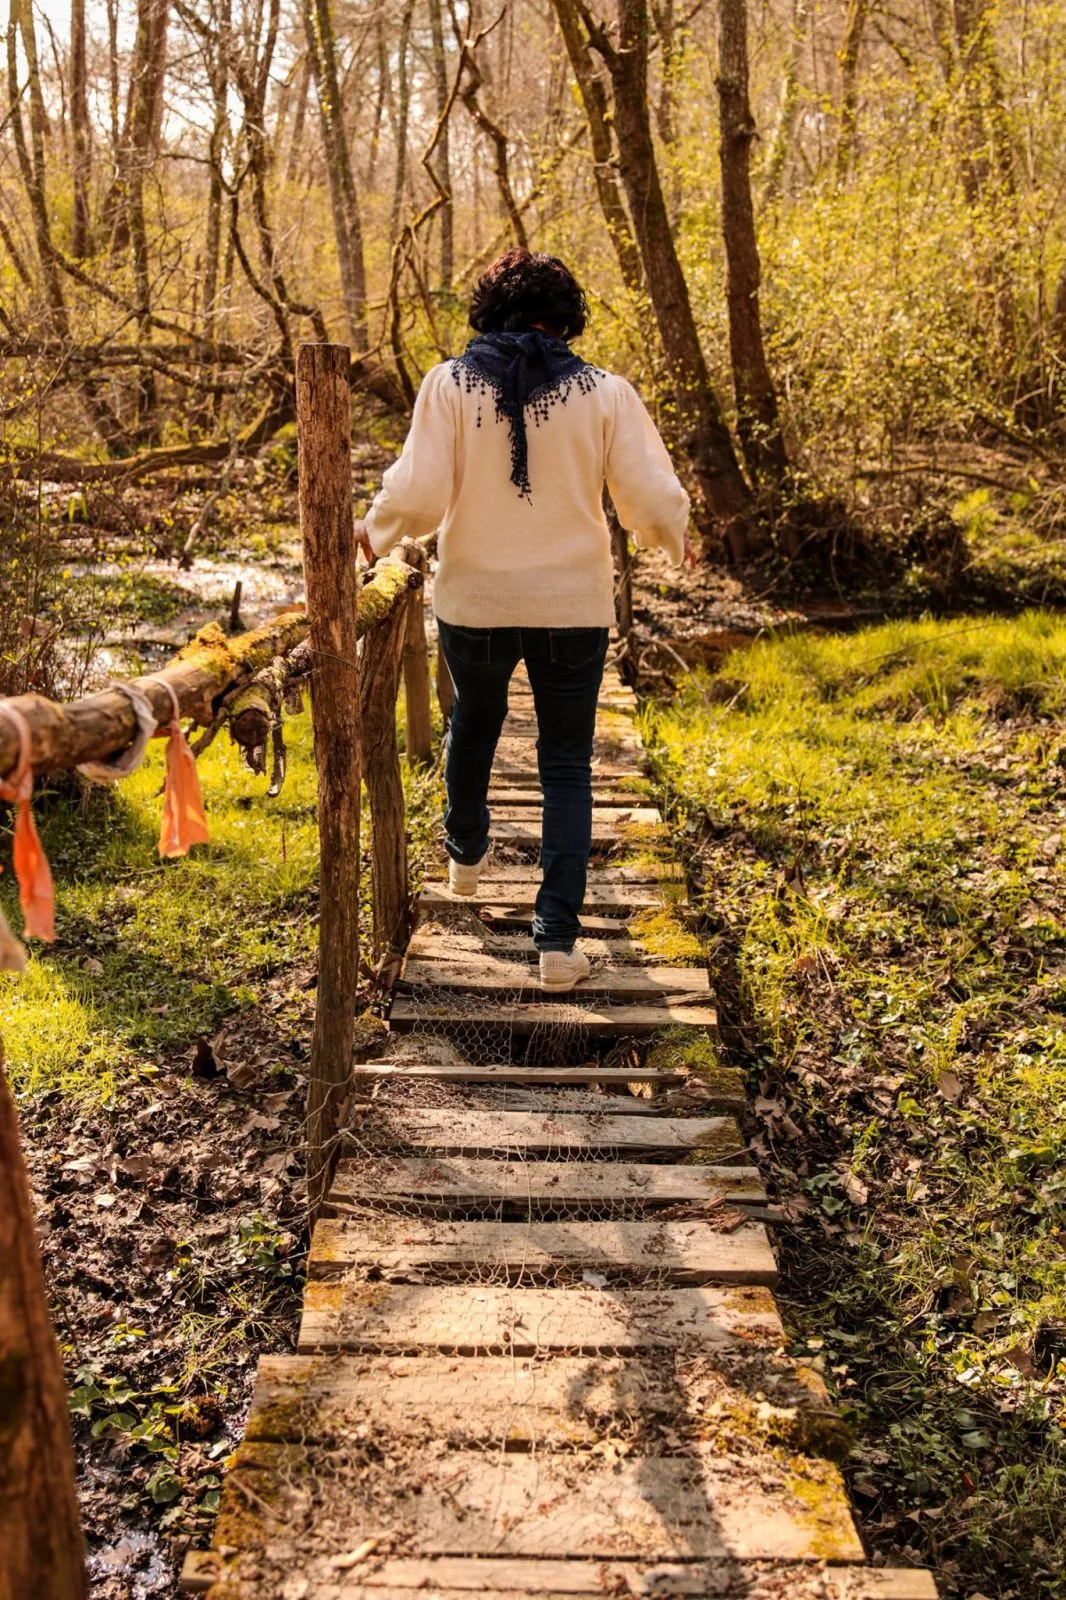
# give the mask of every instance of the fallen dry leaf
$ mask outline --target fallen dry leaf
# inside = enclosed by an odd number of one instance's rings
[[[360,1564],[370,1556],[380,1543],[380,1538],[375,1536],[365,1540],[353,1550],[345,1554],[332,1558],[329,1565],[335,1570],[344,1571],[350,1570]]]

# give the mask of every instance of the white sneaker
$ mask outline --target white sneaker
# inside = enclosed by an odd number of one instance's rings
[[[587,957],[575,948],[569,952],[561,951],[547,951],[540,954],[540,986],[542,990],[560,992],[570,991],[590,974],[590,964]]]
[[[477,891],[481,874],[487,859],[488,851],[476,864],[466,865],[449,858],[449,886],[452,892],[461,896],[473,896]]]

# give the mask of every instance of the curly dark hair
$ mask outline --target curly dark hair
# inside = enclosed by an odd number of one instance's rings
[[[473,292],[469,316],[470,325],[479,332],[519,332],[539,323],[569,341],[583,333],[588,317],[586,294],[561,259],[515,246],[500,256],[479,279]]]

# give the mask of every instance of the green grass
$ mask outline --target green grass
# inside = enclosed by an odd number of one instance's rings
[[[57,944],[50,949],[37,946],[25,975],[0,974],[0,1031],[13,1084],[22,1093],[54,1089],[111,1098],[126,1072],[146,1070],[216,1029],[225,1017],[256,1005],[267,981],[315,958],[318,860],[316,789],[309,715],[287,719],[288,775],[280,797],[266,798],[266,780],[250,773],[224,733],[198,762],[212,840],[180,860],[161,861],[157,854],[163,745],[154,743],[141,771],[112,791],[42,793],[35,808],[57,887]],[[414,873],[433,844],[439,789],[437,775],[409,773],[405,769]],[[370,928],[369,819],[364,805],[363,927]],[[22,926],[9,870],[0,879],[0,900],[15,930]],[[0,858],[9,863],[9,840],[0,835]]]
[[[57,885],[57,944],[50,950],[37,947],[27,976],[0,976],[0,1027],[14,1084],[24,1092],[51,1088],[111,1095],[123,1072],[213,1031],[229,1012],[255,1004],[261,983],[284,965],[313,955],[313,891],[317,874],[317,830],[309,721],[305,715],[288,722],[289,772],[280,797],[266,800],[264,780],[249,773],[224,735],[199,762],[212,840],[180,860],[160,861],[157,850],[163,746],[154,744],[142,769],[114,791],[43,796],[36,810]],[[5,873],[5,906],[15,927],[19,926],[9,878]]]
[[[930,1560],[949,1594],[1066,1595],[1066,1176],[1066,877],[1062,844],[1066,773],[1066,620],[1035,612],[1009,621],[892,624],[840,639],[802,635],[761,642],[648,718],[649,739],[688,830],[702,840],[700,896],[714,940],[726,1037],[764,1100],[764,1158],[794,1221],[783,1243],[801,1333],[860,1426],[852,1479],[870,1537],[894,1558]]]

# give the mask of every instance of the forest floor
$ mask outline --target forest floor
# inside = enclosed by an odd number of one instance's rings
[[[1064,1594],[1062,1398],[1066,1332],[1058,1176],[1066,1135],[1062,1032],[1064,880],[1059,866],[1066,760],[1059,731],[1066,627],[1030,618],[861,626],[872,602],[823,601],[821,620],[856,630],[841,638],[803,632],[811,606],[754,593],[723,572],[680,573],[642,555],[635,602],[657,771],[690,857],[730,1052],[756,1089],[755,1152],[789,1214],[776,1235],[794,1327],[857,1423],[851,1480],[867,1539],[891,1559],[931,1561],[948,1596]],[[200,760],[214,841],[179,864],[155,856],[161,766],[157,755],[117,795],[57,789],[37,806],[58,883],[58,944],[17,983],[0,980],[0,1028],[20,1102],[61,1342],[70,1375],[95,1600],[172,1595],[182,1547],[206,1541],[223,1466],[239,1434],[258,1355],[291,1348],[306,1241],[300,1161],[302,1077],[312,1017],[317,843],[308,717],[290,719],[288,783],[275,801],[221,738]],[[300,590],[291,492],[259,497],[260,522],[239,522],[251,485],[240,486],[187,574],[134,537],[119,542],[107,567],[89,547],[71,552],[79,603],[92,626],[92,674],[156,665],[196,626],[223,613],[239,576],[244,622],[256,622]],[[435,847],[440,780],[434,774],[409,786],[416,869]],[[717,670],[689,680],[674,652]]]

